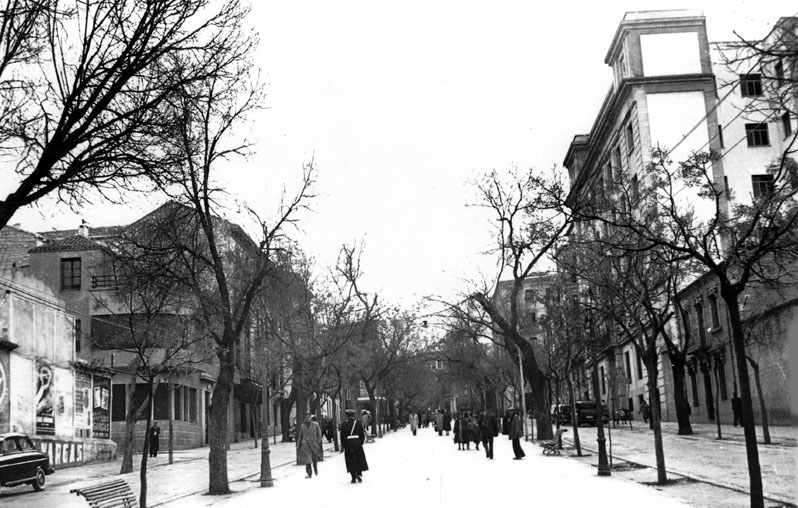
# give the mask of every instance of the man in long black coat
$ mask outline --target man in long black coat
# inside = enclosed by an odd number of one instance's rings
[[[355,411],[351,409],[345,410],[347,420],[341,424],[340,435],[342,445],[347,469],[351,476],[351,483],[362,482],[362,472],[368,470],[368,466],[363,448],[363,444],[365,440],[365,433],[361,422],[355,420]]]
[[[486,454],[486,458],[493,459],[493,449],[494,437],[498,436],[499,426],[496,416],[491,412],[485,413],[484,411],[480,413],[478,423],[481,437]]]

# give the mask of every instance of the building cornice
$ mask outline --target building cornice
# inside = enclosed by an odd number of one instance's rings
[[[627,12],[617,28],[605,57],[604,62],[609,65],[613,62],[622,45],[625,33],[633,29],[648,28],[669,28],[674,27],[701,26],[705,22],[705,18],[700,10],[674,10],[670,11],[647,11]]]

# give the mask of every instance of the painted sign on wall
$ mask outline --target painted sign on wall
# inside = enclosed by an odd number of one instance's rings
[[[55,435],[54,400],[54,371],[51,364],[46,359],[37,359],[35,363],[36,375],[35,420],[35,433],[39,435]]]
[[[90,374],[76,370],[75,375],[74,410],[74,417],[75,437],[91,437],[92,391],[92,378]]]
[[[46,441],[42,440],[38,445],[41,452],[47,454],[50,459],[50,463],[55,466],[70,464],[80,464],[83,460],[83,443],[79,442],[51,441]]]
[[[0,433],[9,432],[10,412],[9,392],[10,390],[10,378],[8,353],[0,351]]]
[[[95,438],[104,439],[110,438],[110,421],[111,387],[111,382],[110,378],[100,377],[94,377],[93,402],[93,434]]]

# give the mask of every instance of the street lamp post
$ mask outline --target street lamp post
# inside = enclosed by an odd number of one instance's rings
[[[606,449],[606,440],[604,432],[603,417],[603,406],[601,400],[599,388],[598,367],[597,359],[593,366],[592,381],[594,393],[594,397],[597,407],[597,433],[598,455],[598,476],[610,476],[611,472]]]

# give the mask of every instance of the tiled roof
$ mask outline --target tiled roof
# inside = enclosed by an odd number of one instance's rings
[[[34,248],[29,251],[30,253],[67,251],[80,251],[102,249],[102,245],[92,240],[79,235],[76,235],[66,238],[50,242],[44,245]]]
[[[89,238],[96,239],[102,239],[114,236],[124,229],[124,226],[109,226],[105,227],[89,227]],[[78,229],[71,229],[67,230],[56,230],[37,233],[49,241],[65,239],[76,235],[79,233]]]

